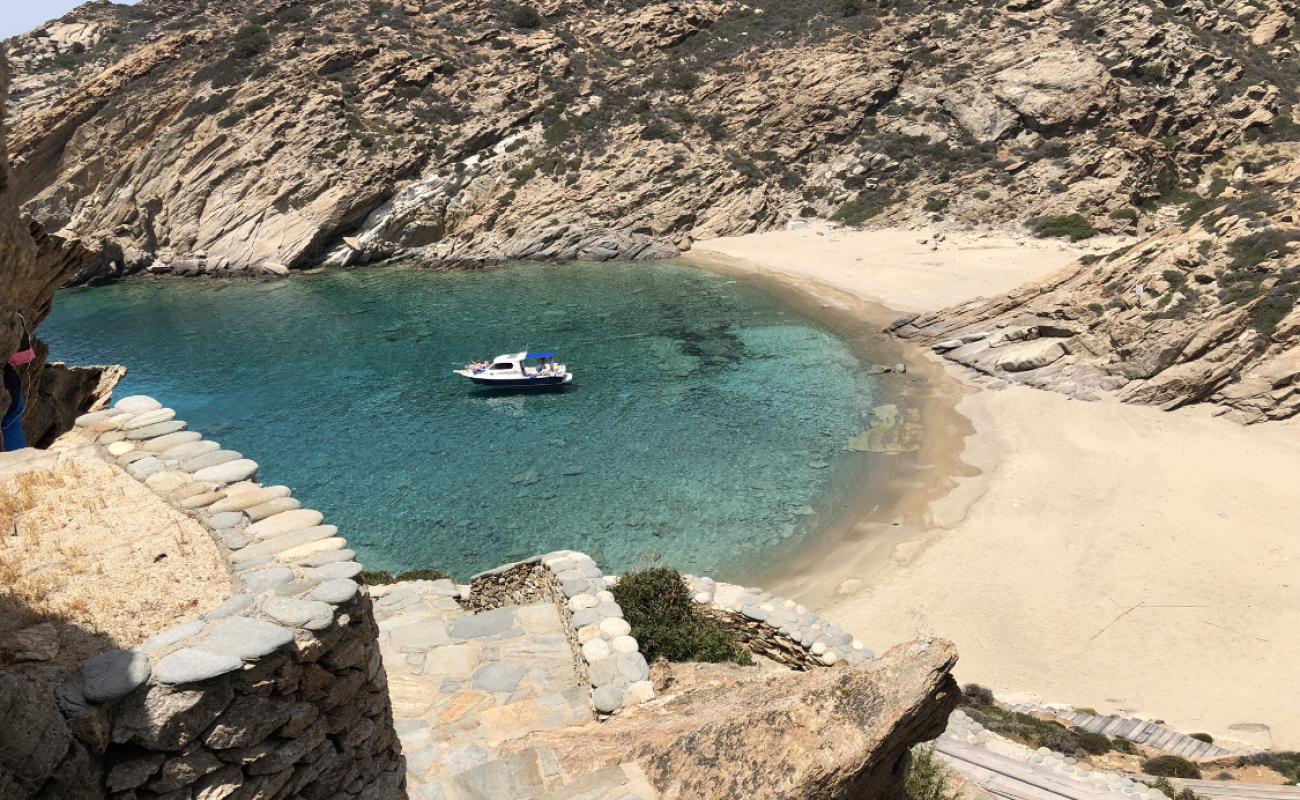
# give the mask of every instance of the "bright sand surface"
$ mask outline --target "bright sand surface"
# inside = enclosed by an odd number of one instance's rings
[[[1245,427],[1211,416],[1211,406],[1169,412],[1111,402],[1083,402],[1017,385],[995,391],[993,382],[951,366],[932,370],[931,381],[965,384],[947,392],[975,432],[964,437],[953,425],[926,426],[951,440],[965,465],[938,496],[890,510],[893,521],[867,520],[775,577],[771,588],[809,603],[880,651],[916,636],[935,635],[955,640],[961,655],[958,680],[986,684],[1005,699],[1035,699],[1163,720],[1184,731],[1265,746],[1300,749],[1300,533],[1300,423],[1293,421]],[[700,242],[690,259],[709,266],[774,278],[833,307],[885,322],[891,312],[934,310],[981,295],[990,296],[1063,266],[1086,250],[996,234],[948,233],[937,252],[917,243],[925,231],[846,232],[806,229]],[[929,457],[917,465],[922,475],[943,460]]]

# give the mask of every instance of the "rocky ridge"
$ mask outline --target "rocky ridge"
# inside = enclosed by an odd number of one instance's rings
[[[1253,422],[1290,417],[1300,411],[1300,177],[1300,146],[1291,144],[1247,152],[1233,172],[1206,178],[1205,195],[1188,204],[1174,223],[1135,245],[1106,255],[1084,258],[1057,274],[993,300],[980,300],[932,314],[902,319],[893,326],[897,334],[926,342],[947,358],[996,378],[1058,391],[1086,400],[1106,396],[1170,409],[1200,401],[1215,403],[1236,420]]]
[[[436,266],[466,266],[516,258],[632,258],[670,255],[697,238],[769,228],[800,214],[897,221],[940,216],[962,221],[1015,222],[1039,214],[1081,214],[1103,229],[1150,229],[1159,219],[1153,205],[1195,181],[1240,139],[1292,136],[1296,96],[1295,4],[1289,0],[1245,4],[1040,0],[917,3],[911,0],[614,2],[549,0],[528,6],[492,2],[342,2],[145,0],[134,7],[95,2],[6,43],[17,68],[17,185],[24,209],[51,232],[91,241],[100,258],[78,281],[144,270],[180,273],[282,272],[322,264],[350,265],[402,255]]]

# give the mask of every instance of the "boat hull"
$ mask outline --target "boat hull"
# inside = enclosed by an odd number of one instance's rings
[[[470,381],[479,386],[507,388],[537,388],[561,386],[570,383],[572,379],[571,373],[561,376],[556,376],[517,378],[486,378],[475,376],[467,376]]]

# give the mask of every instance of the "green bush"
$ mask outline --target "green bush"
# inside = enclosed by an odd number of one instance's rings
[[[1189,789],[1178,790],[1172,783],[1165,778],[1162,777],[1152,783],[1151,787],[1161,792],[1173,800],[1199,800],[1199,797]]]
[[[612,590],[647,662],[663,658],[671,661],[726,662],[753,664],[751,656],[719,622],[703,615],[694,606],[688,589],[680,574],[672,568],[656,567],[623,575]]]
[[[1076,213],[1068,215],[1040,217],[1030,220],[1030,228],[1037,237],[1045,238],[1068,237],[1072,243],[1089,238],[1095,235],[1097,231],[1085,218]]]
[[[1158,777],[1169,777],[1189,779],[1201,779],[1201,774],[1199,768],[1189,760],[1175,755],[1162,755],[1147,759],[1142,763],[1141,770],[1146,774]]]
[[[543,21],[539,12],[533,6],[518,4],[511,7],[509,13],[509,20],[512,26],[523,29],[536,29],[541,27]]]
[[[1076,735],[1076,740],[1079,746],[1091,755],[1102,755],[1108,752],[1112,749],[1111,740],[1103,734],[1091,732],[1083,732]]]
[[[1131,755],[1138,755],[1140,752],[1135,743],[1127,739],[1117,737],[1111,741],[1111,748],[1116,752]]]
[[[952,785],[951,771],[935,754],[932,746],[920,745],[913,749],[911,767],[905,782],[905,791],[909,800],[957,800],[961,796]]]
[[[949,204],[949,199],[937,196],[930,196],[924,205],[924,210],[928,212],[934,212],[941,213],[945,211]]]
[[[402,572],[395,575],[391,572],[382,570],[374,571],[364,571],[359,574],[363,583],[373,586],[383,585],[406,581],[419,580],[426,580],[430,581],[453,578],[450,574],[434,569],[417,570]]]
[[[1109,215],[1110,218],[1118,221],[1135,222],[1138,217],[1138,211],[1130,206],[1112,211]]]
[[[883,212],[893,201],[889,193],[877,190],[860,192],[857,196],[841,205],[832,216],[831,220],[855,227],[862,225],[865,221]]]
[[[984,201],[988,200],[991,196],[990,192],[986,190],[978,190],[972,194],[976,199]]]
[[[1274,770],[1285,777],[1292,784],[1300,784],[1300,752],[1294,751],[1278,751],[1276,752],[1262,752],[1250,755],[1239,757],[1236,763],[1237,767],[1260,766]]]
[[[986,706],[994,706],[994,695],[991,690],[979,684],[973,683],[969,683],[962,687],[963,698],[962,702],[966,704]]]
[[[1215,741],[1211,734],[1201,732],[1203,733],[1195,733],[1189,734],[1190,738],[1211,744]]]

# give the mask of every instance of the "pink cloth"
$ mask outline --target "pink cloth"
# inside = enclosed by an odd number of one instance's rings
[[[15,367],[24,365],[29,363],[35,359],[35,351],[30,347],[26,349],[15,353],[8,358],[8,363]]]

